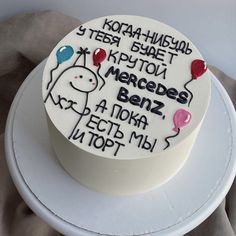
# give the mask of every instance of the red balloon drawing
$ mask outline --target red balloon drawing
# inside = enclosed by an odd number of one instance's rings
[[[193,98],[193,94],[187,87],[188,84],[192,82],[192,81],[197,79],[201,76],[207,71],[207,67],[205,61],[198,59],[196,59],[192,61],[191,66],[191,70],[192,78],[184,84],[184,87],[188,93],[189,93],[190,97],[188,104],[189,107],[190,105],[190,104]]]
[[[93,62],[95,66],[99,66],[102,61],[106,58],[106,52],[105,50],[101,48],[98,48],[94,51],[93,56]]]
[[[205,61],[199,59],[195,59],[197,60],[192,61],[191,65],[191,69],[192,79],[195,80],[202,75],[207,71],[207,67]]]

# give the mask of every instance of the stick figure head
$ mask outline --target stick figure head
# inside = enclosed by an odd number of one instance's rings
[[[74,89],[81,92],[85,92],[88,93],[93,91],[97,88],[98,82],[98,80],[96,74],[91,70],[90,69],[83,66],[73,66],[67,71],[69,72],[68,77],[70,86]]]

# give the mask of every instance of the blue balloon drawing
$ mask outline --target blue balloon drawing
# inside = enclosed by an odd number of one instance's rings
[[[51,68],[50,75],[50,81],[48,83],[46,88],[49,89],[50,85],[51,84],[53,80],[52,75],[53,71],[55,71],[59,66],[61,64],[65,61],[69,60],[72,56],[74,54],[74,50],[71,46],[67,45],[61,47],[57,50],[56,54],[57,60],[57,64],[52,70]]]
[[[56,55],[58,64],[60,64],[70,59],[74,53],[74,51],[72,47],[68,45],[66,45],[61,47],[57,50]]]

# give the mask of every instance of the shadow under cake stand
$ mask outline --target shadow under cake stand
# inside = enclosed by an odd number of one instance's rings
[[[45,112],[41,95],[41,87],[42,71],[46,62],[42,62],[29,75],[19,90],[12,105],[8,118],[5,136],[5,146],[8,165],[14,182],[18,190],[26,202],[38,216],[61,233],[68,235],[90,236],[99,235],[117,235],[121,236],[148,235],[159,236],[184,234],[198,225],[203,221],[214,211],[224,198],[232,184],[236,171],[235,139],[236,135],[236,121],[234,108],[226,92],[222,86],[212,74],[212,94],[209,109],[191,154],[184,166],[175,177],[160,187],[147,193],[126,197],[112,196],[92,191],[82,186],[65,172],[57,160],[51,146],[48,132]]]

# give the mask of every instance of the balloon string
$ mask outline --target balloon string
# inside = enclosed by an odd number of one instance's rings
[[[192,79],[190,80],[184,84],[184,88],[187,90],[190,95],[190,99],[188,103],[188,107],[189,107],[191,102],[193,98],[193,94],[187,87],[187,85],[194,79]]]
[[[44,103],[48,102],[47,101],[47,100],[51,94],[51,92],[56,84],[60,77],[64,72],[63,70],[58,76],[56,80],[55,80],[53,84],[50,88],[47,95],[46,96],[45,100],[44,98]]]
[[[101,75],[100,76],[100,71],[101,65],[99,62],[97,73],[101,79],[102,79],[103,83],[99,89],[100,91],[105,84],[105,81]]]
[[[86,99],[85,103],[84,108],[79,118],[72,131],[68,138],[70,140],[73,134],[81,120],[83,115],[84,115],[86,107],[87,107],[88,99],[88,93],[86,93]]]
[[[52,75],[53,71],[57,69],[59,67],[59,63],[57,63],[56,68],[55,66],[52,70],[51,68],[50,75],[50,80],[47,85],[46,89],[48,89],[50,85],[53,80]]]
[[[169,141],[168,140],[168,139],[173,138],[179,135],[180,131],[180,128],[178,128],[178,130],[176,134],[171,136],[166,137],[165,140],[167,144],[165,148],[163,150],[167,149],[170,145]]]

